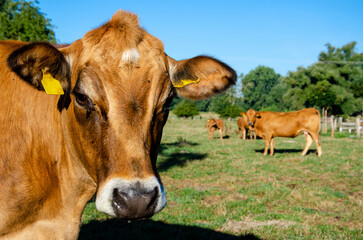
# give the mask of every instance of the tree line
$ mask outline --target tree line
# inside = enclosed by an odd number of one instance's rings
[[[318,56],[318,61],[307,67],[300,67],[295,71],[291,71],[285,76],[278,75],[272,68],[265,66],[258,66],[245,75],[241,74],[238,78],[242,84],[231,88],[226,92],[211,99],[193,102],[185,99],[174,99],[170,107],[176,115],[186,117],[196,115],[201,111],[209,111],[218,113],[222,117],[238,117],[241,111],[245,111],[251,108],[261,111],[291,111],[309,107],[314,107],[320,110],[328,109],[329,113],[340,116],[357,115],[363,113],[363,53],[357,52],[356,47],[357,43],[353,41],[341,47],[336,47],[326,43],[326,50],[321,52]],[[0,0],[0,40],[12,39],[26,41],[48,41],[52,43],[56,43],[54,28],[50,19],[46,18],[37,5],[39,1],[11,0]]]
[[[341,47],[335,47],[330,44],[326,44],[326,50],[321,52],[318,56],[318,61],[307,67],[300,67],[295,71],[290,71],[286,76],[282,76],[276,73],[272,68],[265,66],[259,66],[252,70],[246,75],[241,74],[239,77],[242,83],[242,86],[236,86],[225,93],[214,98],[195,103],[189,102],[189,104],[194,106],[198,111],[212,111],[218,113],[222,117],[237,117],[241,111],[245,111],[251,108],[261,111],[292,111],[310,107],[314,107],[320,110],[324,108],[331,114],[341,116],[358,115],[363,113],[363,53],[357,52],[356,48],[357,42],[352,41]],[[237,96],[238,89],[242,92],[242,96]],[[184,106],[186,100],[178,100],[174,103],[184,102]]]

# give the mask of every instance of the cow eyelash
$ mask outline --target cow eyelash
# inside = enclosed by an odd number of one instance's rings
[[[75,98],[77,103],[81,106],[85,108],[86,108],[87,111],[92,111],[95,105],[89,97],[85,95],[80,93],[74,92]]]

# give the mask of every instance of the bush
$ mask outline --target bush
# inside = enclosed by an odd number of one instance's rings
[[[212,99],[209,110],[217,113],[223,118],[234,118],[240,116],[240,112],[243,111],[243,107],[239,104],[242,103],[234,96],[234,92],[232,88],[225,93],[219,95],[213,98]]]
[[[199,115],[198,109],[197,108],[194,102],[187,100],[183,99],[180,103],[176,105],[173,112],[176,115],[179,117],[187,117],[185,118],[196,116],[194,115]]]
[[[230,118],[235,118],[239,116],[242,110],[242,108],[236,105],[227,105],[222,109],[220,109],[217,113],[223,118],[227,118],[232,117]]]
[[[270,111],[279,112],[279,108],[275,105],[270,105],[270,106],[262,108],[260,111]]]

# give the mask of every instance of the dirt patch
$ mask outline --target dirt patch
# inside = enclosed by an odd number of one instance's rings
[[[224,231],[233,232],[234,234],[246,231],[252,229],[260,227],[268,226],[272,226],[282,228],[287,228],[292,225],[296,224],[298,223],[293,221],[279,220],[258,221],[257,221],[250,219],[246,219],[243,221],[229,221],[225,224],[223,226],[221,230]]]

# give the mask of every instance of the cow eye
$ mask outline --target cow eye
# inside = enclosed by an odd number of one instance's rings
[[[89,98],[85,95],[81,94],[76,94],[76,99],[77,103],[83,106],[87,105],[88,99]]]
[[[76,102],[80,105],[86,108],[87,110],[92,108],[94,105],[91,99],[87,96],[83,94],[77,93],[75,93]]]

